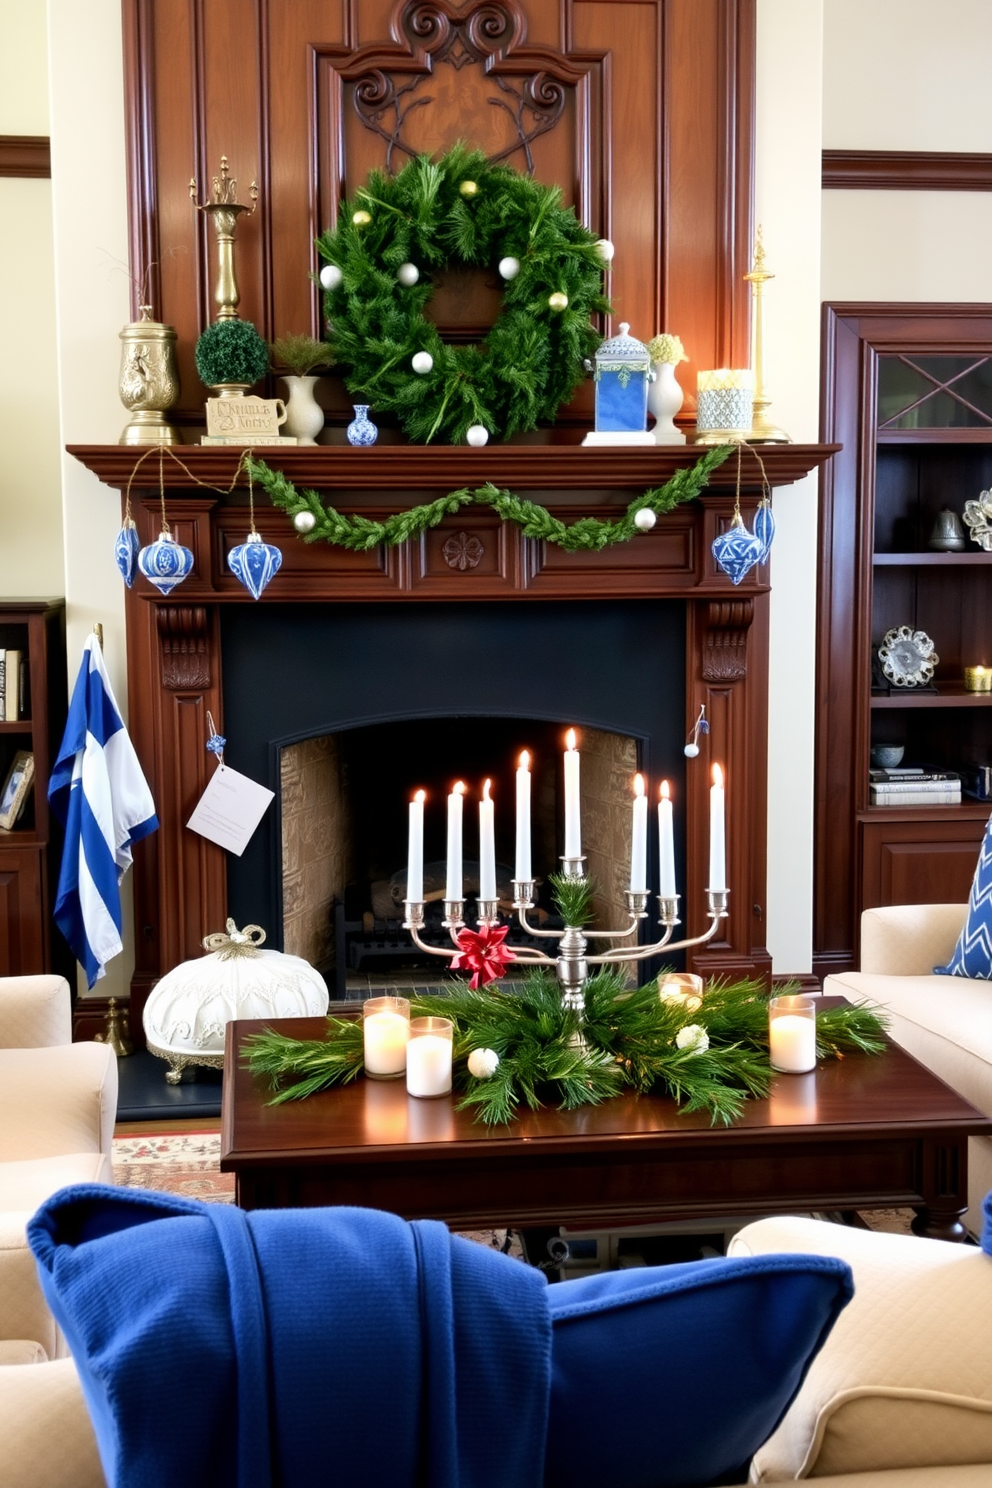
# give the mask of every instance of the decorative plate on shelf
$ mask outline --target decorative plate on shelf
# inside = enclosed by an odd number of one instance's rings
[[[884,677],[892,686],[910,688],[930,685],[939,658],[934,652],[934,643],[925,632],[904,625],[888,630],[878,648],[878,658]]]

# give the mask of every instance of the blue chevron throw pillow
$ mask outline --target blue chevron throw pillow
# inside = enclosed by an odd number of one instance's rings
[[[992,980],[992,818],[990,818],[982,844],[971,888],[966,919],[950,961],[947,965],[934,967],[935,974],[949,975]]]

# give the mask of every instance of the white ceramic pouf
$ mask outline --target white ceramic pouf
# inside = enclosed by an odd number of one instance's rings
[[[325,1015],[330,997],[321,975],[303,958],[260,948],[266,933],[256,925],[239,932],[232,919],[227,921],[227,934],[209,934],[203,941],[207,955],[180,964],[157,982],[144,1007],[143,1023],[148,1049],[169,1064],[166,1081],[178,1084],[184,1068],[193,1064],[223,1069],[226,1024],[233,1019],[266,1019]]]

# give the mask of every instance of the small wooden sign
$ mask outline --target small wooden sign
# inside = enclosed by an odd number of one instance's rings
[[[283,400],[243,396],[234,398],[210,398],[206,399],[207,431],[210,436],[229,436],[278,435],[280,426],[286,420],[286,408]]]

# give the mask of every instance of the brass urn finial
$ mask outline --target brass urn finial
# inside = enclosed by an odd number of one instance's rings
[[[254,179],[249,189],[250,205],[237,202],[237,181],[229,177],[228,156],[222,156],[219,175],[212,177],[213,201],[197,203],[195,176],[190,179],[189,193],[195,209],[206,213],[213,222],[216,233],[218,249],[218,278],[214,296],[218,320],[237,318],[237,308],[240,298],[234,271],[234,240],[238,219],[241,213],[253,214],[257,206],[258,186]]]

